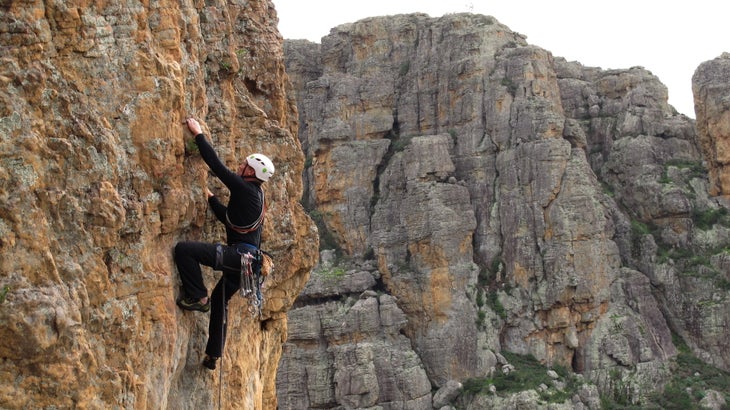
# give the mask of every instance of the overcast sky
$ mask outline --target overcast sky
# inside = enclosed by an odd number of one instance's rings
[[[469,12],[493,16],[514,31],[527,36],[527,43],[546,49],[556,56],[588,66],[615,69],[642,66],[652,72],[669,88],[669,101],[678,111],[695,118],[691,82],[691,78],[700,63],[718,57],[724,52],[730,52],[730,22],[726,0],[663,1],[639,0],[594,1],[588,0],[475,0],[471,1],[385,0],[346,1],[340,0],[273,0],[279,19],[279,30],[285,39],[307,39],[318,43],[335,26],[369,17],[418,12],[422,12],[436,18],[448,13]]]

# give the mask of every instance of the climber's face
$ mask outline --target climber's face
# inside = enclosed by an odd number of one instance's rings
[[[255,176],[255,170],[246,163],[244,163],[239,166],[238,170],[238,174],[243,177],[246,177]]]

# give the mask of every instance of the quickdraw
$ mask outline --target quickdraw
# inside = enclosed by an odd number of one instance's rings
[[[239,252],[241,259],[241,264],[240,293],[242,297],[249,299],[249,311],[253,314],[258,314],[259,318],[262,318],[263,295],[261,290],[261,286],[263,282],[263,278],[260,273],[260,269],[254,267],[254,262],[257,262],[257,256],[247,251]]]

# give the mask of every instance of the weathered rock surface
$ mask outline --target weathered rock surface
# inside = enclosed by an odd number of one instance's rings
[[[463,404],[467,410],[490,409],[511,409],[550,410],[596,410],[601,409],[598,393],[595,386],[585,385],[581,387],[580,394],[572,398],[561,403],[545,403],[540,397],[539,393],[535,390],[528,390],[503,397],[496,395],[484,395],[476,397],[474,400]]]
[[[285,42],[286,65],[296,93],[300,119],[300,137],[306,156],[304,203],[318,219],[322,237],[346,259],[377,261],[377,280],[372,289],[392,296],[407,319],[402,328],[435,391],[449,382],[490,375],[496,369],[500,350],[532,355],[549,365],[561,365],[587,375],[604,392],[609,392],[620,377],[632,402],[639,403],[652,388],[661,387],[670,376],[667,364],[677,352],[669,328],[675,331],[705,360],[725,369],[730,368],[724,323],[730,315],[727,250],[730,246],[727,206],[709,188],[694,122],[667,105],[667,88],[643,67],[605,71],[551,56],[491,17],[461,14],[435,18],[416,14],[367,19],[336,27],[317,45],[303,41]],[[334,383],[338,365],[322,352],[358,346],[356,332],[326,338],[324,331],[310,328],[305,341],[291,339],[286,345],[278,380],[299,380],[300,387],[278,391],[284,403],[289,393],[300,398]],[[331,288],[331,297],[301,298],[298,309],[349,311],[353,305],[333,296],[343,293]],[[328,357],[317,379],[296,378],[286,370],[308,368],[314,358]],[[390,407],[390,401],[376,398],[375,382],[360,392],[370,406]],[[330,391],[326,404],[351,407]],[[529,392],[510,401],[531,400]],[[381,373],[377,385],[387,383]]]
[[[0,307],[0,407],[5,408],[217,408],[218,376],[199,366],[207,332],[207,314],[182,313],[175,305],[179,282],[171,253],[175,242],[182,239],[222,241],[224,232],[206,208],[205,185],[217,189],[198,154],[186,151],[190,136],[183,131],[182,119],[191,114],[202,120],[224,162],[235,168],[237,160],[250,151],[266,152],[276,161],[277,174],[267,186],[269,200],[264,245],[277,256],[276,274],[266,285],[263,323],[253,318],[241,297],[232,300],[228,343],[224,363],[223,408],[275,408],[275,374],[287,330],[286,313],[305,283],[317,256],[317,232],[299,204],[304,158],[295,134],[297,121],[294,100],[289,97],[276,16],[271,1],[224,2],[40,1],[4,1],[0,7],[0,285],[5,290]],[[206,270],[209,285],[217,278]]]
[[[361,267],[347,272],[341,271],[334,273],[324,268],[314,271],[310,281],[300,296],[298,304],[290,313],[289,341],[285,345],[284,360],[277,379],[277,391],[282,400],[279,408],[327,408],[338,405],[348,408],[369,408],[385,402],[397,408],[431,408],[431,386],[418,355],[412,351],[409,341],[401,332],[406,322],[406,317],[393,296],[367,291],[376,281],[377,271],[368,271]]]
[[[726,197],[730,196],[730,97],[730,84],[727,79],[730,75],[730,53],[723,53],[720,57],[702,64],[696,69],[692,82],[697,118],[697,128],[702,149],[709,168],[710,188],[710,194],[714,196],[722,195]]]

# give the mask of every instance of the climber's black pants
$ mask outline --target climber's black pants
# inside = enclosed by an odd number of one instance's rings
[[[175,248],[174,257],[183,285],[183,290],[186,296],[196,300],[207,296],[207,291],[200,266],[201,264],[223,272],[222,276],[214,288],[210,298],[211,304],[208,341],[206,348],[206,354],[213,357],[221,357],[226,337],[228,301],[240,288],[240,256],[236,246],[231,246],[198,242],[179,242]]]

